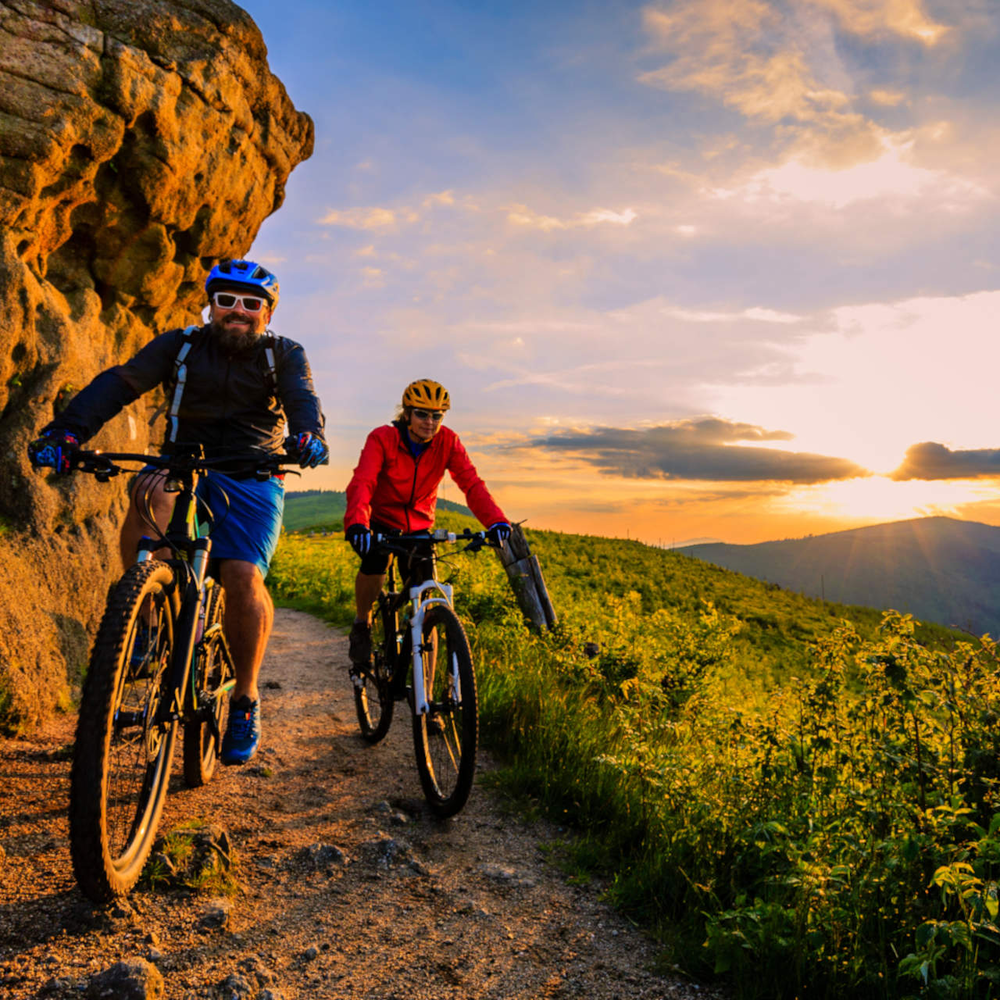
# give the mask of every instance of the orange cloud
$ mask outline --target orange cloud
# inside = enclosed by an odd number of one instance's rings
[[[329,225],[364,230],[388,228],[395,225],[399,217],[395,210],[377,207],[360,207],[344,210],[332,210],[318,220],[321,225]]]
[[[796,148],[796,157],[834,170],[877,159],[883,150],[882,129],[853,106],[856,96],[845,81],[845,67],[828,45],[809,33],[776,0],[679,0],[666,6],[650,5],[643,10],[643,24],[653,49],[670,57],[666,65],[640,75],[640,83],[673,91],[694,91],[716,99],[746,117],[779,127]],[[924,11],[922,0],[801,0],[842,30],[863,37],[893,36],[933,46],[951,29],[931,19]],[[895,106],[905,102],[905,94],[878,88],[865,95],[874,106]]]
[[[882,89],[874,89],[869,92],[868,97],[872,102],[881,106],[890,107],[895,107],[905,102],[907,98],[904,93]]]
[[[834,13],[844,29],[858,35],[867,36],[886,34],[894,34],[921,42],[929,47],[939,42],[950,29],[946,26],[932,20],[925,11],[921,0],[806,0],[806,2]]]
[[[507,221],[514,225],[547,231],[593,226],[606,223],[627,226],[639,216],[631,207],[618,212],[613,210],[598,208],[585,213],[578,213],[575,217],[568,219],[539,214],[525,205],[517,204],[508,208]]]
[[[668,65],[640,76],[640,82],[666,89],[691,90],[718,97],[745,115],[775,123],[787,117],[807,122],[847,106],[850,97],[841,92],[818,84],[800,51],[791,45],[776,46],[774,40],[782,40],[780,14],[772,4],[753,0],[689,0],[671,6],[669,11],[648,7],[643,11],[643,23],[656,48],[669,52],[674,57]]]

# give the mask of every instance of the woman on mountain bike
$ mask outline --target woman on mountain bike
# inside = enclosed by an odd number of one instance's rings
[[[356,617],[350,636],[350,658],[354,664],[367,664],[371,655],[370,626],[371,608],[382,587],[390,555],[372,549],[372,532],[383,534],[422,531],[433,527],[437,492],[446,470],[464,494],[469,507],[487,529],[492,541],[499,544],[510,538],[511,525],[488,491],[454,430],[443,426],[443,416],[450,407],[450,395],[439,383],[421,378],[405,388],[399,413],[394,423],[378,427],[369,434],[347,489],[346,537],[362,561],[355,583]]]

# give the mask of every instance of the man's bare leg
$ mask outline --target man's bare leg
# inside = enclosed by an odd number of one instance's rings
[[[120,533],[120,552],[123,568],[126,569],[135,562],[139,542],[143,536],[153,536],[153,530],[140,514],[146,513],[148,496],[148,507],[161,531],[165,531],[174,507],[176,495],[164,492],[163,487],[166,477],[164,472],[139,473],[132,489],[129,508]]]
[[[225,589],[226,605],[224,628],[236,671],[236,684],[231,697],[235,701],[245,695],[252,701],[259,701],[258,678],[261,664],[273,624],[274,608],[259,568],[253,563],[237,560],[224,560],[221,564],[221,580]]]

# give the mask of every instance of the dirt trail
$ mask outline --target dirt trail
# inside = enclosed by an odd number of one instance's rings
[[[93,976],[120,960],[141,957],[160,969],[167,998],[363,998],[373,1000],[444,998],[687,998],[715,996],[710,990],[651,974],[655,950],[645,938],[598,900],[596,889],[569,886],[542,853],[558,832],[547,824],[528,824],[506,813],[494,795],[477,785],[463,814],[446,822],[435,821],[423,807],[406,716],[398,717],[384,743],[371,748],[359,739],[348,682],[345,637],[307,614],[279,609],[262,675],[264,743],[257,761],[241,769],[222,769],[205,789],[185,790],[176,772],[161,830],[191,819],[210,820],[227,828],[236,851],[235,873],[240,887],[227,910],[201,895],[139,888],[127,903],[104,911],[90,906],[75,887],[67,849],[68,747],[73,737],[73,720],[65,718],[31,741],[0,741],[0,971],[0,996],[12,999],[86,996]]]

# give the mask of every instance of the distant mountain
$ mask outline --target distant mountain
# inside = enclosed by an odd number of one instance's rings
[[[286,493],[283,523],[287,531],[292,531],[315,527],[331,528],[335,523],[342,521],[346,508],[346,493],[339,491],[307,490]],[[437,503],[437,509],[472,515],[467,507],[450,501],[439,499]]]
[[[686,546],[675,551],[808,595],[834,601],[913,613],[914,617],[983,634],[1000,635],[1000,528],[946,517],[932,517],[883,524],[805,538],[743,545],[721,543]]]

